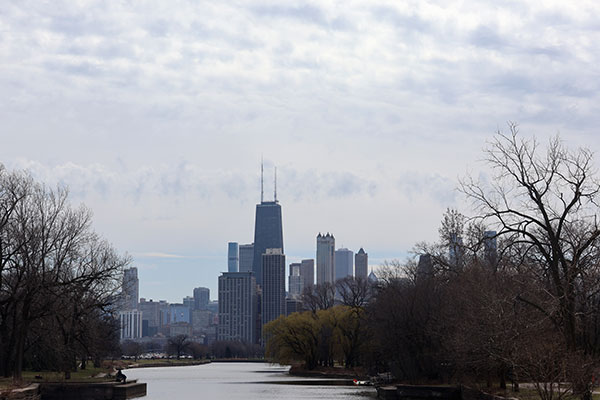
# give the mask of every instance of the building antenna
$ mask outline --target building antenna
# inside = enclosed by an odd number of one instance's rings
[[[277,169],[275,165],[274,170],[274,202],[277,202]]]
[[[264,177],[263,162],[263,158],[261,154],[261,204],[264,200]]]

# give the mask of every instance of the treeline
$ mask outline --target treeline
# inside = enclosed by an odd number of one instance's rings
[[[208,345],[194,341],[194,340],[186,335],[178,335],[168,339],[164,342],[153,341],[142,343],[131,340],[126,340],[121,344],[122,354],[129,357],[136,359],[145,354],[164,353],[179,358],[183,356],[189,356],[195,359],[212,358],[232,358],[237,359],[260,358],[264,357],[264,350],[260,345],[236,341],[216,341]]]
[[[379,271],[380,282],[365,289],[361,306],[339,294],[335,302],[332,287],[317,287],[303,295],[307,311],[271,322],[267,327],[267,356],[282,362],[301,362],[308,368],[336,363],[348,366],[360,365],[369,372],[390,371],[400,380],[410,382],[443,382],[498,383],[503,387],[510,381],[518,388],[518,382],[533,382],[542,399],[560,398],[570,392],[589,400],[600,353],[600,235],[597,200],[600,189],[592,162],[591,152],[585,149],[570,151],[555,137],[544,150],[535,140],[520,139],[515,125],[510,125],[510,134],[498,133],[485,155],[494,174],[482,181],[468,177],[461,182],[461,189],[472,202],[478,214],[468,219],[457,211],[449,210],[442,219],[439,242],[416,244],[414,258],[403,264],[392,262]],[[360,281],[338,283],[338,293],[349,292],[342,287],[365,287]]]
[[[76,367],[78,357],[83,363],[90,358],[98,362],[104,357],[118,351],[118,322],[112,317],[124,266],[128,265],[129,259],[118,254],[107,241],[98,236],[91,228],[91,212],[83,206],[73,207],[68,203],[68,191],[64,188],[51,189],[35,181],[26,172],[8,171],[0,164],[0,370],[5,377],[12,376],[17,381],[21,380],[23,368],[27,367],[35,370],[46,369],[64,371],[67,376]]]

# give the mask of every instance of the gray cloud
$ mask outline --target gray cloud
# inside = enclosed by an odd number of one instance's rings
[[[378,227],[353,240],[363,243],[377,259],[377,248],[410,250],[416,235],[436,234],[438,218],[446,207],[461,200],[454,191],[454,178],[481,157],[481,148],[494,130],[509,120],[520,121],[523,133],[545,137],[560,131],[572,146],[590,146],[597,151],[600,45],[599,4],[473,1],[461,2],[303,2],[286,3],[250,0],[242,4],[187,0],[170,4],[152,0],[143,3],[90,1],[79,5],[59,0],[51,2],[9,2],[0,9],[0,160],[10,167],[26,168],[47,184],[67,183],[75,199],[93,203],[104,232],[120,246],[174,254],[209,253],[220,260],[219,246],[233,236],[250,238],[252,207],[258,197],[258,161],[262,153],[279,166],[280,200],[297,206],[285,211],[295,224],[286,225],[286,232],[300,242],[324,220],[341,236],[359,231],[344,222],[359,209],[362,225]],[[422,231],[406,233],[386,227],[391,212],[400,223],[418,221]],[[190,276],[204,269],[218,275],[219,262],[199,268],[190,260]],[[300,253],[293,239],[285,251]],[[309,207],[310,219],[300,212]],[[378,205],[366,211],[365,203]]]

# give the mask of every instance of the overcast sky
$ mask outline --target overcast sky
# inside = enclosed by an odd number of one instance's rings
[[[284,242],[288,262],[314,257],[318,232],[333,232],[337,247],[366,248],[372,267],[392,258],[404,259],[416,241],[435,241],[440,219],[446,207],[458,207],[468,215],[462,196],[455,191],[458,177],[488,173],[480,161],[486,141],[509,121],[519,122],[521,133],[544,141],[558,132],[570,147],[586,146],[598,151],[600,63],[600,2],[394,1],[122,1],[31,1],[2,2],[0,11],[0,162],[10,169],[26,169],[47,185],[68,184],[74,204],[84,203],[94,211],[94,227],[120,251],[131,254],[139,271],[141,297],[179,301],[197,286],[208,286],[216,299],[217,275],[226,269],[228,240],[247,244],[253,241],[254,207],[260,199],[260,159],[265,159],[266,198],[272,197],[273,166],[277,165],[278,195],[283,210]]]

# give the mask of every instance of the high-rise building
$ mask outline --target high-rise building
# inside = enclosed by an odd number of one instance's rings
[[[139,283],[137,269],[136,267],[132,267],[124,270],[122,291],[123,297],[123,310],[134,310],[138,308],[139,290]]]
[[[418,261],[416,275],[417,273],[417,279],[431,277],[434,273],[434,269],[432,256],[429,254],[421,254]]]
[[[497,239],[496,241],[497,231],[484,231],[484,254],[485,262],[491,267],[495,268],[497,263]]]
[[[213,313],[207,310],[193,310],[192,315],[192,327],[194,335],[198,335],[206,333],[209,329],[212,323],[213,317]]]
[[[136,309],[124,311],[119,312],[120,330],[120,340],[129,339],[136,339],[142,337],[142,313]]]
[[[368,279],[369,283],[373,284],[377,284],[378,283],[378,279],[374,271],[371,271],[368,276]]]
[[[147,332],[142,336],[151,336],[155,335],[158,331],[158,329],[161,325],[160,316],[160,303],[156,302],[151,299],[147,302],[145,298],[141,298],[138,307],[142,314],[142,320],[147,322]]]
[[[190,296],[187,296],[183,298],[183,305],[189,308],[189,310],[193,310],[195,307],[195,300],[194,298]]]
[[[335,262],[335,280],[343,279],[349,276],[353,276],[353,263],[354,253],[350,250],[346,248],[341,248],[337,250],[336,249],[334,258]]]
[[[170,318],[169,319],[169,324],[184,323],[190,323],[191,321],[190,312],[190,308],[182,304],[170,304],[169,309]]]
[[[193,290],[194,304],[194,309],[201,310],[207,310],[210,300],[210,289],[203,287],[198,287]]]
[[[288,316],[295,312],[300,312],[304,311],[302,301],[298,298],[286,298],[286,316]]]
[[[294,298],[299,297],[302,291],[303,287],[303,278],[301,274],[301,263],[290,263],[289,267],[288,288],[289,296]]]
[[[334,236],[328,233],[323,236],[320,232],[317,237],[316,263],[317,265],[317,284],[322,284],[327,282],[333,284],[334,282],[335,248],[335,240]]]
[[[462,237],[455,233],[450,234],[450,241],[448,250],[450,265],[455,268],[461,268],[464,260],[464,249]]]
[[[262,272],[263,278],[261,306],[262,304],[262,325],[263,325],[275,319],[281,315],[285,315],[285,256],[279,247],[274,249],[266,249],[262,257]]]
[[[361,278],[366,280],[368,276],[368,253],[366,253],[362,247],[361,247],[355,255],[355,278]]]
[[[276,200],[271,202],[263,201],[256,206],[255,232],[254,239],[254,248],[253,271],[255,275],[257,284],[263,286],[262,259],[262,255],[265,254],[267,249],[272,248],[279,248],[283,252],[282,216],[281,211],[281,207]]]
[[[236,242],[229,242],[228,245],[228,272],[238,272],[239,270],[239,254],[238,243]]]
[[[303,284],[303,288],[310,287],[314,285],[314,263],[315,265],[314,259],[305,259],[301,261],[301,273]]]
[[[242,341],[250,343],[255,343],[256,339],[255,335],[256,331],[257,299],[255,279],[252,272],[234,272],[232,273],[224,273],[219,277],[218,290],[219,323],[217,333],[217,340],[232,341]]]
[[[239,245],[239,272],[253,272],[254,247],[254,243],[248,244]]]

